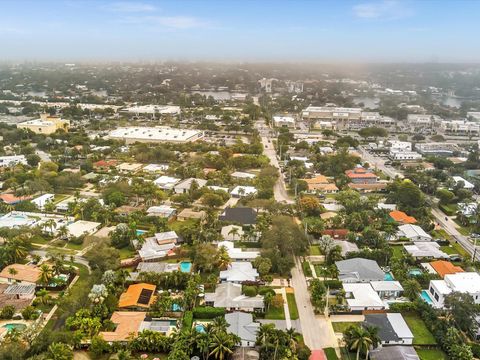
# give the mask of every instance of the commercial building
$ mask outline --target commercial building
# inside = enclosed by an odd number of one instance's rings
[[[412,151],[408,151],[390,150],[389,155],[389,159],[396,161],[401,161],[418,160],[422,158],[422,155],[416,152]]]
[[[10,156],[1,156],[0,159],[0,168],[14,166],[19,164],[26,165],[27,165],[27,163],[25,155],[14,155]]]
[[[308,106],[302,113],[302,119],[310,121],[334,121],[338,129],[348,128],[349,122],[353,121],[357,121],[361,120],[362,109],[360,108],[331,107],[326,107]]]
[[[273,125],[276,127],[281,127],[294,128],[295,126],[295,121],[294,117],[290,116],[273,116]]]
[[[166,142],[179,143],[183,143],[196,141],[204,137],[204,133],[203,131],[188,129],[179,129],[167,127],[127,127],[123,128],[119,128],[110,132],[106,138],[117,140],[123,140],[128,144],[132,144],[137,142],[156,143]]]
[[[440,128],[444,133],[454,135],[476,135],[480,133],[480,123],[471,121],[461,120],[451,120],[447,121],[442,121]]]
[[[41,114],[40,119],[36,119],[23,122],[17,124],[17,128],[22,129],[30,130],[35,133],[48,135],[53,133],[60,129],[67,131],[70,125],[70,120],[64,120],[59,117],[55,116],[51,116],[47,114]]]
[[[435,115],[427,114],[408,114],[407,118],[407,122],[410,126],[415,127],[430,127],[441,122],[442,120],[439,116]]]
[[[431,280],[428,292],[434,306],[438,308],[443,308],[445,304],[445,297],[452,292],[457,292],[469,294],[473,297],[475,303],[480,305],[480,275],[475,272],[460,272],[458,273],[445,275],[443,280]]]
[[[435,142],[431,143],[416,143],[415,148],[420,154],[424,155],[443,156],[452,156],[456,152],[460,152],[460,149],[457,144],[453,143],[439,142]]]
[[[124,113],[135,114],[139,115],[140,114],[147,114],[156,115],[154,114],[163,115],[178,115],[182,112],[180,106],[164,105],[140,105],[136,106],[132,106],[121,109],[119,111]]]

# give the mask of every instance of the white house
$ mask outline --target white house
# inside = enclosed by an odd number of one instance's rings
[[[459,182],[463,182],[464,183],[463,188],[469,190],[473,190],[475,186],[475,185],[470,182],[459,176],[453,176],[452,178],[454,181],[456,186]]]
[[[10,156],[1,156],[0,159],[0,167],[6,167],[18,165],[18,164],[27,165],[27,163],[25,155],[14,155]]]
[[[457,292],[470,294],[473,298],[476,304],[480,304],[480,275],[475,272],[460,272],[458,273],[445,275],[444,280],[431,280],[429,287],[428,292],[433,304],[432,305],[437,308],[443,308],[445,304],[445,297],[452,292]]]
[[[257,193],[257,189],[255,187],[251,186],[236,186],[230,193],[232,197],[240,198],[241,197],[245,197],[250,195],[254,195]]]
[[[450,257],[446,253],[440,250],[440,245],[435,242],[428,242],[422,241],[424,242],[415,242],[410,245],[403,245],[406,252],[416,259],[447,259]]]
[[[378,310],[382,310],[386,307],[382,300],[369,283],[341,283],[345,291],[347,304],[351,311]]]
[[[235,247],[233,242],[229,241],[218,242],[218,248],[224,247],[227,249],[229,256],[233,262],[238,261],[252,261],[257,257],[260,255],[259,251],[245,251],[244,252],[242,248],[237,248]]]
[[[258,271],[254,268],[251,262],[246,261],[244,262],[234,262],[230,264],[227,270],[220,271],[220,282],[226,282],[237,283],[239,284],[246,281],[252,281],[250,282],[256,281],[259,275]]]
[[[199,189],[205,186],[207,182],[207,180],[195,178],[188,178],[181,181],[172,187],[174,188],[175,193],[180,194],[188,193],[190,190],[193,184],[196,183]]]
[[[273,116],[273,125],[276,127],[283,127],[294,128],[295,126],[295,120],[293,117],[289,116]]]
[[[427,241],[431,241],[432,237],[423,230],[420,226],[410,224],[406,224],[398,227],[397,237],[400,238],[400,237],[404,237],[413,242]]]
[[[154,184],[158,186],[160,188],[164,190],[171,190],[180,180],[180,179],[164,175],[162,176],[161,176],[155,180],[154,179]]]
[[[79,237],[85,235],[90,235],[94,233],[100,228],[101,224],[101,223],[82,220],[79,220],[74,223],[72,223],[66,226],[67,229],[70,236],[77,237]]]
[[[54,199],[55,195],[53,194],[44,194],[30,201],[36,205],[38,209],[43,210],[44,210],[46,204],[52,202]]]
[[[244,232],[241,226],[233,225],[229,225],[222,227],[221,232],[222,238],[227,241],[237,241],[241,239]]]

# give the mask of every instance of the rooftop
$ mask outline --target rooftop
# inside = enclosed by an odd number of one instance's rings
[[[126,127],[116,129],[110,132],[108,136],[113,139],[129,139],[141,141],[191,141],[201,137],[203,133],[201,131],[188,129],[179,129],[167,127]]]
[[[156,286],[152,284],[142,283],[130,285],[126,291],[120,295],[118,307],[122,308],[131,307],[137,307],[148,308],[155,300],[155,295]]]
[[[18,281],[22,281],[26,282],[35,283],[39,280],[41,273],[40,269],[35,266],[26,265],[22,264],[12,264],[5,267],[0,273],[0,277],[4,278],[11,279]],[[11,269],[15,272],[11,274]]]
[[[461,272],[465,272],[464,271],[460,266],[456,266],[451,263],[452,262],[442,260],[438,260],[436,261],[430,262],[430,266],[443,278],[446,275],[453,274]]]

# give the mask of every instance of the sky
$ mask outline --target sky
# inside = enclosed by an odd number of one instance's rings
[[[41,60],[80,61],[111,60],[140,61],[144,60],[302,62],[480,62],[480,40],[478,24],[480,11],[480,1],[472,0],[294,0],[175,0],[153,1],[31,0],[0,0],[0,60]]]

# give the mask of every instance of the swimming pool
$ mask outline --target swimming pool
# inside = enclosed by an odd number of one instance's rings
[[[177,312],[177,311],[181,311],[182,309],[180,305],[175,303],[173,303],[172,306],[172,311]]]
[[[409,271],[409,275],[414,276],[418,276],[422,274],[422,271],[419,269],[413,269]]]
[[[205,333],[205,326],[202,324],[196,324],[195,326],[195,330],[200,333]]]
[[[192,268],[192,263],[188,261],[184,261],[180,263],[180,271],[186,273],[190,273]]]
[[[2,326],[2,327],[7,329],[8,331],[9,332],[13,330],[14,329],[20,331],[24,330],[27,326],[25,324],[17,323],[10,323]]]
[[[428,290],[422,290],[421,294],[421,298],[430,305],[434,304],[433,303],[433,302],[428,292],[426,291]]]
[[[144,234],[148,231],[137,229],[136,231],[136,235],[139,236]]]
[[[384,279],[386,281],[393,281],[394,279],[393,275],[389,272],[387,272],[386,274],[385,272]]]

